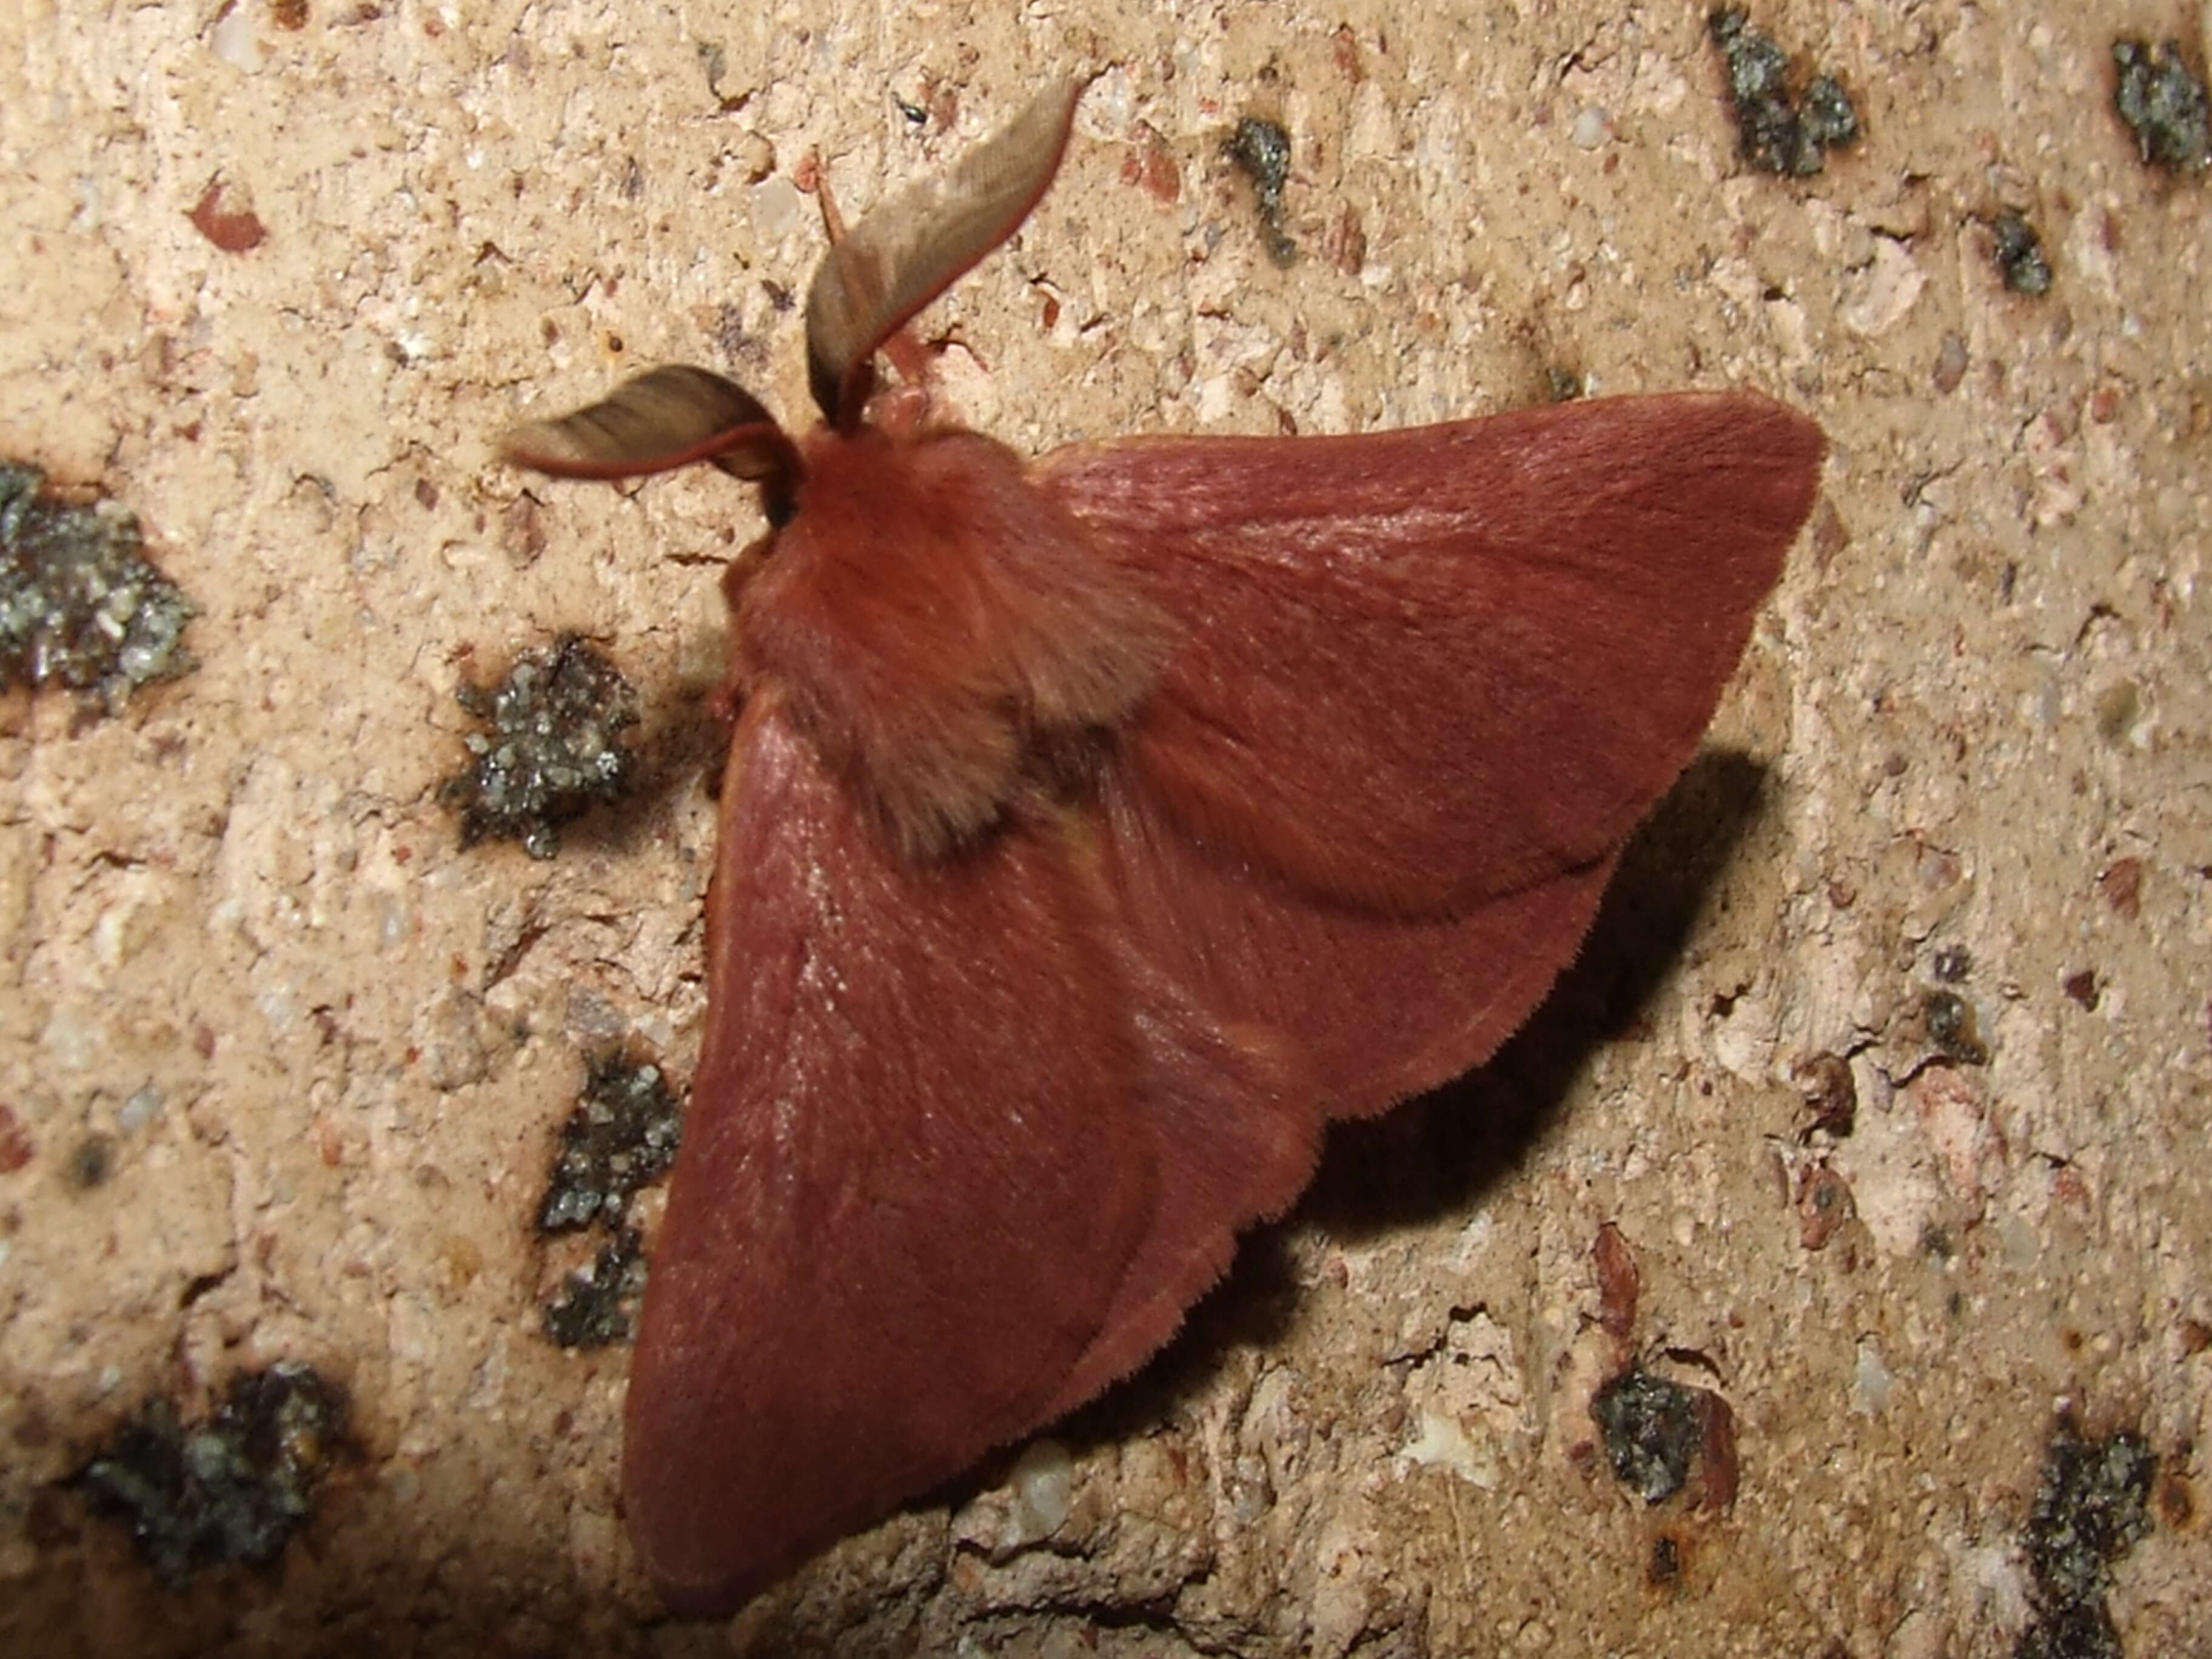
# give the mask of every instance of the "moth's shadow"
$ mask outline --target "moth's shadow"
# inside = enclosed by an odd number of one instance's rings
[[[629,859],[662,842],[684,792],[696,789],[711,797],[718,793],[732,728],[711,711],[705,691],[693,687],[679,696],[663,690],[644,699],[641,724],[631,735],[635,769],[618,799],[599,805],[562,826],[562,844]]]
[[[1268,1346],[1285,1335],[1300,1291],[1285,1229],[1306,1225],[1351,1242],[1462,1212],[1525,1159],[1560,1112],[1574,1080],[1599,1045],[1632,1032],[1695,925],[1708,893],[1759,816],[1768,774],[1762,763],[1737,750],[1701,752],[1632,838],[1577,958],[1530,1019],[1487,1066],[1370,1121],[1339,1126],[1331,1132],[1314,1185],[1287,1220],[1249,1236],[1227,1279],[1194,1309],[1182,1334],[1154,1362],[1070,1420],[1062,1432],[1078,1443],[1123,1437],[1157,1423],[1171,1401],[1201,1386],[1238,1345]]]

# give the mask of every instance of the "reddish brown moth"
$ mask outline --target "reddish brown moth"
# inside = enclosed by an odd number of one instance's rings
[[[793,439],[735,384],[697,368],[655,369],[585,410],[510,434],[512,459],[561,475],[618,478],[703,459],[760,484],[771,531],[730,565],[732,737],[707,924],[708,1019],[629,1386],[622,1492],[629,1533],[668,1605],[691,1615],[731,1611],[823,1547],[1079,1405],[1146,1361],[1227,1266],[1239,1231],[1284,1211],[1308,1182],[1326,1122],[1370,1115],[1480,1064],[1521,1024],[1574,952],[1630,831],[1690,757],[1814,495],[1824,441],[1814,422],[1759,395],[1706,392],[1580,402],[1376,435],[1281,440],[1154,437],[1075,445],[1032,460],[931,414],[919,392],[871,398],[878,350],[913,383],[924,359],[907,320],[1019,225],[1058,168],[1079,88],[1056,86],[937,181],[895,197],[832,244],[807,296],[808,368],[823,423]]]

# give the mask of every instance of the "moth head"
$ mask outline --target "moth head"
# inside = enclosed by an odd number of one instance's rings
[[[1048,188],[1065,151],[1082,82],[1069,78],[1050,86],[1002,130],[971,148],[945,173],[904,190],[878,206],[848,232],[838,234],[830,212],[833,241],[811,283],[805,313],[810,388],[827,424],[848,433],[862,422],[873,379],[873,359],[920,309],[1015,231]],[[671,364],[635,376],[598,403],[555,418],[523,423],[505,434],[501,448],[508,460],[556,476],[608,479],[641,476],[703,460],[761,485],[770,520],[787,517],[803,471],[798,448],[757,398],[722,375],[695,366]]]

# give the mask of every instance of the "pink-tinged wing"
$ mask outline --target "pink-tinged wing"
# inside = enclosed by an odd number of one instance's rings
[[[1039,1425],[1082,1404],[1143,1364],[1173,1334],[1188,1308],[1225,1272],[1240,1231],[1286,1211],[1310,1178],[1322,1118],[1368,1115],[1486,1061],[1541,999],[1583,936],[1614,865],[1610,857],[1455,915],[1412,919],[1316,899],[1271,872],[1209,854],[1164,814],[1153,791],[1109,786],[1095,863],[1122,921],[1119,944],[1144,1040],[1143,1106],[1158,1146],[1159,1188],[1151,1224],[1102,1326]]]
[[[1071,1408],[1150,1357],[1222,1268],[1232,1232],[1285,1207],[1305,1181],[1293,1139],[1298,1097],[1315,1116],[1364,1116],[1484,1063],[1527,1018],[1578,947],[1632,826],[1687,762],[1813,496],[1823,443],[1816,428],[1762,398],[1682,397],[1564,407],[1374,438],[1304,441],[1134,440],[1048,456],[1040,478],[1188,632],[1108,781],[1094,866],[1111,896],[1159,1054],[1182,1056],[1147,1103],[1161,1139],[1164,1178],[1153,1222],[1123,1291],[1055,1403]],[[1212,1163],[1210,1148],[1243,1144],[1236,1164]]]
[[[1242,1230],[1285,1211],[1312,1176],[1320,1139],[1322,1088],[1295,1044],[1266,1024],[1216,1016],[1124,938],[1115,946],[1131,994],[1141,1054],[1139,1102],[1158,1151],[1158,1181],[1151,1222],[1096,1338],[1066,1378],[1038,1427],[1078,1407],[1140,1364],[1173,1334],[1190,1305],[1226,1272]],[[1111,876],[1111,862],[1093,868]]]
[[[1117,793],[1107,817],[1110,877],[1130,941],[1218,1019],[1279,1033],[1295,1047],[1316,1114],[1328,1118],[1364,1116],[1464,1073],[1488,1060],[1540,1002],[1585,934],[1617,860],[1613,854],[1456,912],[1407,918],[1356,904],[1320,899],[1273,871],[1214,853],[1187,835],[1156,792],[1139,785]]]
[[[1136,439],[1063,449],[1039,463],[1040,482],[1097,533],[1103,549],[1185,627],[1189,638],[1142,715],[1132,744],[1132,770],[1183,829],[1227,860],[1249,860],[1308,892],[1402,915],[1448,916],[1608,859],[1691,756],[1814,496],[1824,446],[1816,425],[1767,398],[1747,394],[1681,394],[1550,405],[1480,420],[1364,436],[1302,440]]]
[[[664,1225],[655,1248],[627,1408],[623,1491],[629,1529],[665,1601],[680,1613],[724,1613],[843,1534],[870,1522],[1048,1418],[1104,1319],[1151,1218],[1155,1195],[1153,1131],[1139,1103],[1151,1061],[1131,1013],[1095,878],[1076,877],[1049,828],[998,836],[969,855],[915,871],[891,858],[769,692],[748,703],[728,763],[708,936],[709,1022]]]

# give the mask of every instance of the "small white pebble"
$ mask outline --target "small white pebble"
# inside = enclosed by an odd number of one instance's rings
[[[226,9],[217,20],[210,35],[210,46],[217,57],[247,72],[257,72],[262,64],[262,52],[249,8],[242,4],[234,4]]]
[[[1074,1474],[1071,1455],[1064,1443],[1048,1438],[1033,1442],[1018,1457],[1011,1475],[1017,1500],[1015,1524],[1022,1545],[1041,1540],[1056,1530],[1066,1519],[1072,1509]]]
[[[1854,1377],[1852,1410],[1869,1417],[1878,1415],[1888,1406],[1896,1382],[1871,1340],[1863,1340],[1859,1343]]]
[[[797,228],[802,219],[802,203],[799,191],[787,177],[770,177],[754,187],[751,192],[751,218],[756,238],[763,244],[775,243]]]
[[[117,1112],[117,1127],[125,1134],[134,1134],[159,1114],[162,1103],[161,1091],[149,1084],[135,1091]]]
[[[1581,110],[1573,121],[1571,130],[1571,141],[1576,147],[1586,150],[1595,149],[1608,141],[1614,131],[1613,118],[1607,110],[1600,106],[1589,106]]]

